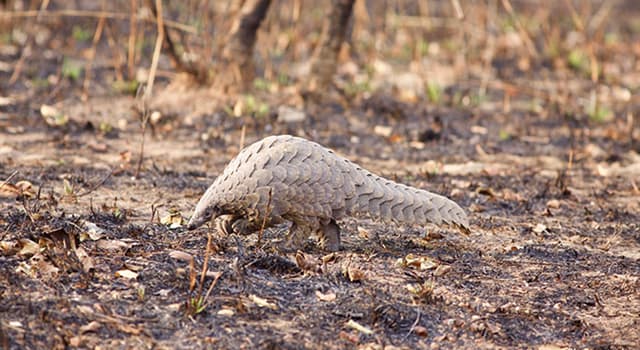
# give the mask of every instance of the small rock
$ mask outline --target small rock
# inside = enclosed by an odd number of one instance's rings
[[[556,209],[560,207],[560,201],[556,199],[551,199],[553,200],[549,200],[546,204],[548,208]]]
[[[156,111],[152,112],[150,119],[151,124],[155,125],[156,124],[162,119],[162,115],[160,112]]]
[[[389,126],[380,125],[376,125],[374,128],[374,132],[375,134],[380,136],[387,137],[391,136],[392,132],[393,132],[393,128]]]
[[[539,234],[544,232],[548,228],[543,224],[539,223],[531,230],[535,233]]]

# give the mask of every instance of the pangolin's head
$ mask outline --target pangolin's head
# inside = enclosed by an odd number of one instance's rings
[[[192,230],[197,228],[220,215],[220,210],[214,198],[210,194],[210,190],[207,190],[197,204],[193,214],[189,221],[187,225],[188,230]]]

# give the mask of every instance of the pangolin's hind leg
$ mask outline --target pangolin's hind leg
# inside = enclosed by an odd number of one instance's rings
[[[326,224],[321,224],[318,233],[318,237],[320,246],[327,251],[334,252],[340,250],[340,228],[334,219],[330,219]]]
[[[294,218],[289,218],[292,223],[285,241],[280,246],[281,250],[285,252],[291,252],[302,248],[306,240],[313,234],[319,230],[319,223],[317,218],[309,217],[296,217]]]

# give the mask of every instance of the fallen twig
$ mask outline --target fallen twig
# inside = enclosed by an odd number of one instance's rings
[[[110,170],[108,174],[100,181],[97,184],[90,188],[86,191],[80,194],[77,194],[76,197],[86,196],[87,195],[91,193],[101,186],[113,175],[115,171],[113,170],[114,169]]]
[[[85,78],[83,84],[83,88],[82,99],[86,101],[88,98],[88,93],[91,80],[91,74],[92,70],[91,68],[95,59],[97,45],[100,40],[105,24],[105,17],[100,17],[98,21],[92,42],[91,50],[89,52],[89,56],[85,68]]]
[[[131,14],[120,12],[98,11],[90,11],[80,10],[67,9],[63,10],[45,11],[35,10],[4,12],[0,12],[0,18],[4,19],[36,17],[90,17],[99,18],[103,17],[109,19],[122,19],[126,20],[131,18]],[[198,34],[198,31],[196,27],[169,20],[164,20],[166,26],[192,34]],[[158,21],[153,18],[139,18],[138,21],[144,21],[156,23]]]

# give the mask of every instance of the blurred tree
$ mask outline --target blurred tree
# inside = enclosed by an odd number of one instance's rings
[[[222,63],[226,66],[220,69],[215,83],[226,90],[238,87],[245,89],[253,82],[255,75],[255,66],[253,60],[253,53],[259,27],[266,16],[271,0],[248,0],[243,3],[239,14],[233,24],[222,51]]]
[[[329,85],[336,70],[338,54],[344,41],[355,0],[333,0],[330,11],[323,27],[321,41],[314,54],[314,62],[311,70],[312,76],[308,88],[313,91],[317,91],[325,88]]]

